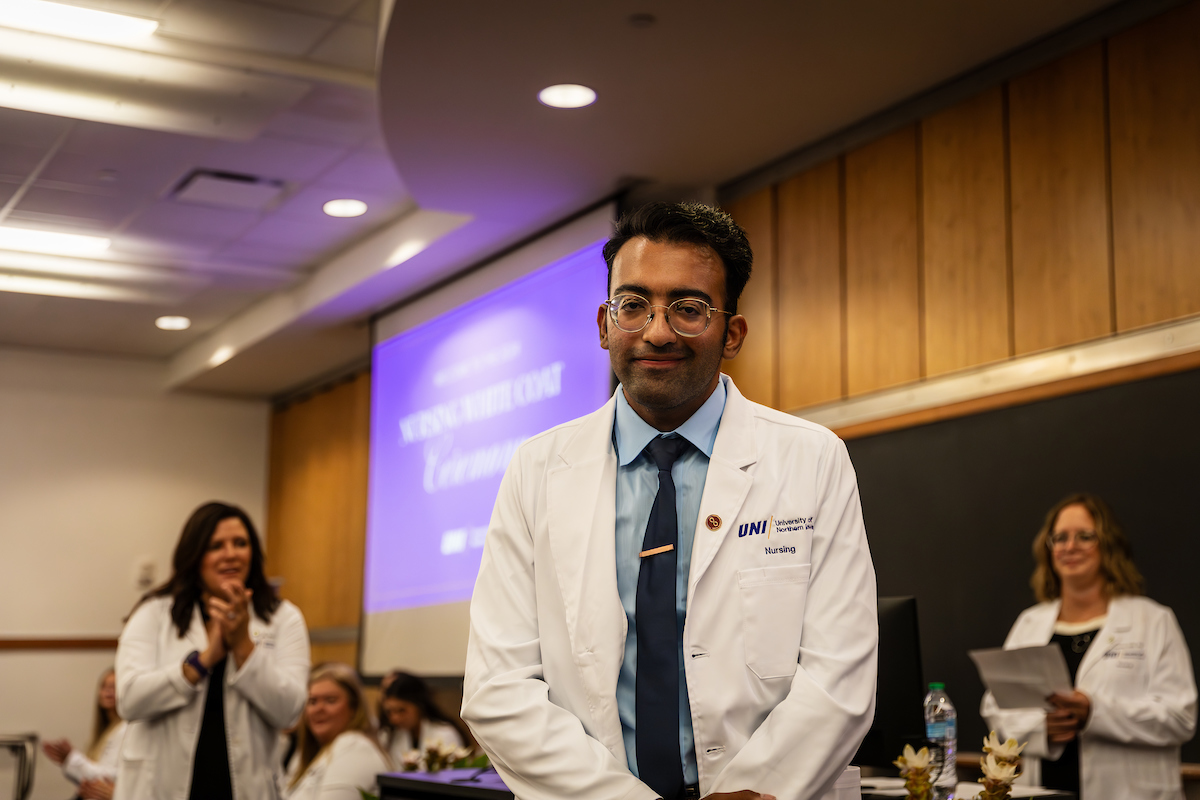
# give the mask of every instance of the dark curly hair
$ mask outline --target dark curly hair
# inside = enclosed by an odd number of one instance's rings
[[[727,213],[711,206],[698,203],[669,203],[655,202],[643,206],[621,217],[617,224],[614,235],[604,246],[603,253],[608,269],[610,292],[613,264],[618,251],[633,238],[642,237],[657,243],[691,244],[710,247],[721,258],[725,271],[725,311],[736,314],[738,300],[750,277],[753,257],[746,233]]]

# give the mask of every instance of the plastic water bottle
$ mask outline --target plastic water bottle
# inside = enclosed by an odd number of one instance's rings
[[[957,730],[957,714],[954,706],[945,691],[944,683],[929,683],[929,691],[924,700],[924,717],[926,729],[926,738],[940,747],[940,753],[932,766],[932,771],[937,774],[933,789],[934,800],[951,800],[954,796],[957,782],[956,765]]]

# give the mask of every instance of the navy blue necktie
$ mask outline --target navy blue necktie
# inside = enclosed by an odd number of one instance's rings
[[[679,673],[676,583],[677,579],[678,529],[675,488],[671,473],[674,462],[691,445],[684,439],[655,437],[644,450],[658,467],[659,488],[652,507],[642,547],[635,608],[637,645],[635,712],[637,765],[640,779],[664,798],[672,800],[680,795],[683,787],[683,772],[679,736]]]

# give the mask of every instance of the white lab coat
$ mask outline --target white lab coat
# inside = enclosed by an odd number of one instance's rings
[[[97,760],[93,761],[84,753],[76,749],[72,749],[62,764],[64,776],[77,785],[85,780],[105,779],[114,781],[117,775],[119,754],[127,726],[127,722],[119,721],[109,732]]]
[[[439,742],[447,746],[456,748],[463,746],[462,736],[457,728],[450,723],[434,720],[422,719],[419,728],[419,742],[414,744],[410,733],[403,729],[393,729],[390,744],[385,742],[384,746],[388,747],[391,759],[397,766],[401,764],[405,755],[416,748],[423,751]]]
[[[875,696],[877,636],[876,583],[864,530],[855,476],[843,443],[825,428],[748,401],[725,376],[728,397],[709,466],[694,537],[683,644],[701,794],[751,789],[791,800],[821,797],[844,770],[872,721]],[[600,410],[530,439],[518,451],[503,480],[488,531],[472,605],[462,716],[512,791],[520,798],[655,798],[656,794],[628,770],[615,694],[628,626],[616,585],[614,530],[617,457],[612,442],[614,399]],[[758,534],[748,533],[750,523],[763,523]]]
[[[346,731],[339,735],[313,761],[295,787],[286,788],[298,764],[298,756],[294,756],[282,796],[287,800],[361,800],[360,789],[373,794],[378,794],[376,776],[391,771],[392,766],[379,747],[365,734],[359,731]]]
[[[171,597],[161,597],[145,601],[128,620],[119,640],[116,661],[118,711],[130,724],[124,740],[114,798],[120,800],[187,800],[195,751],[200,732],[208,680],[191,685],[182,674],[182,661],[192,650],[203,651],[207,645],[207,634],[198,605],[185,638],[180,638],[170,615]],[[298,608],[284,600],[267,623],[252,613],[249,632],[256,645],[250,657],[235,671],[231,655],[225,672],[224,709],[234,800],[267,800],[276,796],[278,766],[274,756],[278,731],[293,725],[306,701],[310,656],[307,628]]]
[[[1180,766],[1180,745],[1194,734],[1197,717],[1197,691],[1188,649],[1172,610],[1144,597],[1121,596],[1110,600],[1106,621],[1091,643],[1077,671],[1076,688],[1090,697],[1091,715],[1080,734],[1079,746],[1082,800],[1183,800]],[[1003,737],[1029,743],[1024,753],[1032,781],[1040,782],[1040,758],[1058,758],[1063,745],[1051,745],[1047,740],[1044,708],[1000,709],[990,693],[984,695],[981,711],[989,725]],[[1047,644],[1051,639],[1061,604],[1055,600],[1026,609],[1016,620],[1003,646],[1009,649]]]

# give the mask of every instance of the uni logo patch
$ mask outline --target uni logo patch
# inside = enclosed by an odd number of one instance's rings
[[[762,520],[749,523],[745,523],[739,526],[738,536],[742,537],[766,533],[769,539],[770,533],[774,526],[773,516],[766,520]]]

